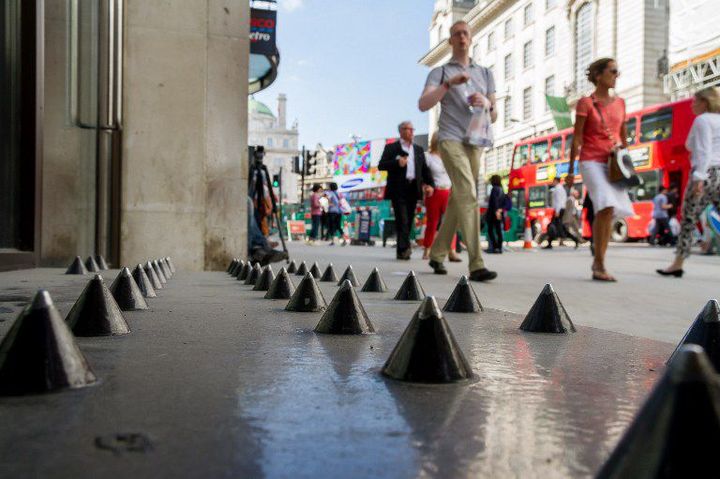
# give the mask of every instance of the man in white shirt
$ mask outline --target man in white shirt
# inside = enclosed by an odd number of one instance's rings
[[[564,236],[564,229],[562,223],[562,219],[567,199],[567,193],[559,177],[555,177],[552,182],[551,194],[552,204],[554,215],[552,221],[548,226],[547,237],[548,244],[542,248],[547,249],[552,249],[552,241],[560,237],[561,243]]]

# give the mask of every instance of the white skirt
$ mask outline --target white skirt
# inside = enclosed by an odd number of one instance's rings
[[[579,164],[579,171],[592,201],[594,209],[596,213],[610,207],[614,208],[614,218],[623,218],[635,215],[634,210],[628,193],[627,188],[610,182],[608,176],[608,164],[595,161],[581,161]]]

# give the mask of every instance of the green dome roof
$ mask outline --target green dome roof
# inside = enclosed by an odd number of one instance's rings
[[[249,113],[257,112],[257,113],[270,116],[275,118],[275,116],[268,106],[263,103],[256,100],[251,96],[248,102],[248,109]]]

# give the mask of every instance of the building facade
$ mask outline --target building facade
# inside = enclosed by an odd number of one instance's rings
[[[271,175],[281,174],[282,180],[282,203],[295,203],[299,201],[299,192],[297,186],[297,176],[293,171],[294,157],[298,155],[298,125],[296,121],[289,129],[287,125],[287,96],[281,93],[278,97],[277,117],[268,106],[250,96],[248,103],[248,111],[249,129],[248,136],[250,145],[264,145],[266,154],[265,163]]]
[[[477,2],[467,11],[468,2],[438,1],[430,28],[431,49],[419,62],[431,68],[444,64],[450,59],[451,49],[446,37],[438,36],[437,31],[443,32],[449,18],[461,18],[469,24],[473,39],[472,56],[476,61],[492,70],[496,82],[498,118],[494,128],[495,146],[486,153],[482,174],[504,173],[510,169],[514,143],[523,139],[551,132],[556,128],[546,104],[545,95],[565,96],[572,108],[580,97],[593,90],[585,78],[585,69],[595,59],[608,56],[616,58],[622,73],[617,83],[617,94],[626,99],[628,111],[668,100],[656,66],[668,47],[669,0],[636,0],[624,2],[617,0],[490,0]],[[429,114],[431,134],[436,128],[440,109],[437,105]]]

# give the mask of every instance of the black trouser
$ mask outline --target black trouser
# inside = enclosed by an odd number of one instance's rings
[[[564,228],[562,224],[562,217],[564,213],[564,209],[562,209],[553,216],[551,223],[554,227],[554,232],[552,228],[548,228],[548,233],[547,237],[549,246],[551,245],[553,240],[558,239],[564,238],[565,233]]]
[[[502,251],[503,233],[503,224],[502,220],[497,219],[494,214],[489,214],[489,212],[486,216],[489,247],[490,251]]]
[[[331,241],[333,241],[337,233],[340,233],[340,236],[342,236],[341,225],[341,213],[328,212],[328,236]]]
[[[657,240],[660,245],[671,244],[673,241],[670,231],[669,218],[654,218],[655,224],[649,239],[650,244],[655,244],[657,236],[659,235],[659,239]]]
[[[417,201],[414,194],[405,196],[399,195],[392,200],[392,205],[395,217],[395,224],[397,239],[397,254],[400,254],[411,248],[410,239],[410,233],[414,225],[415,210]]]

